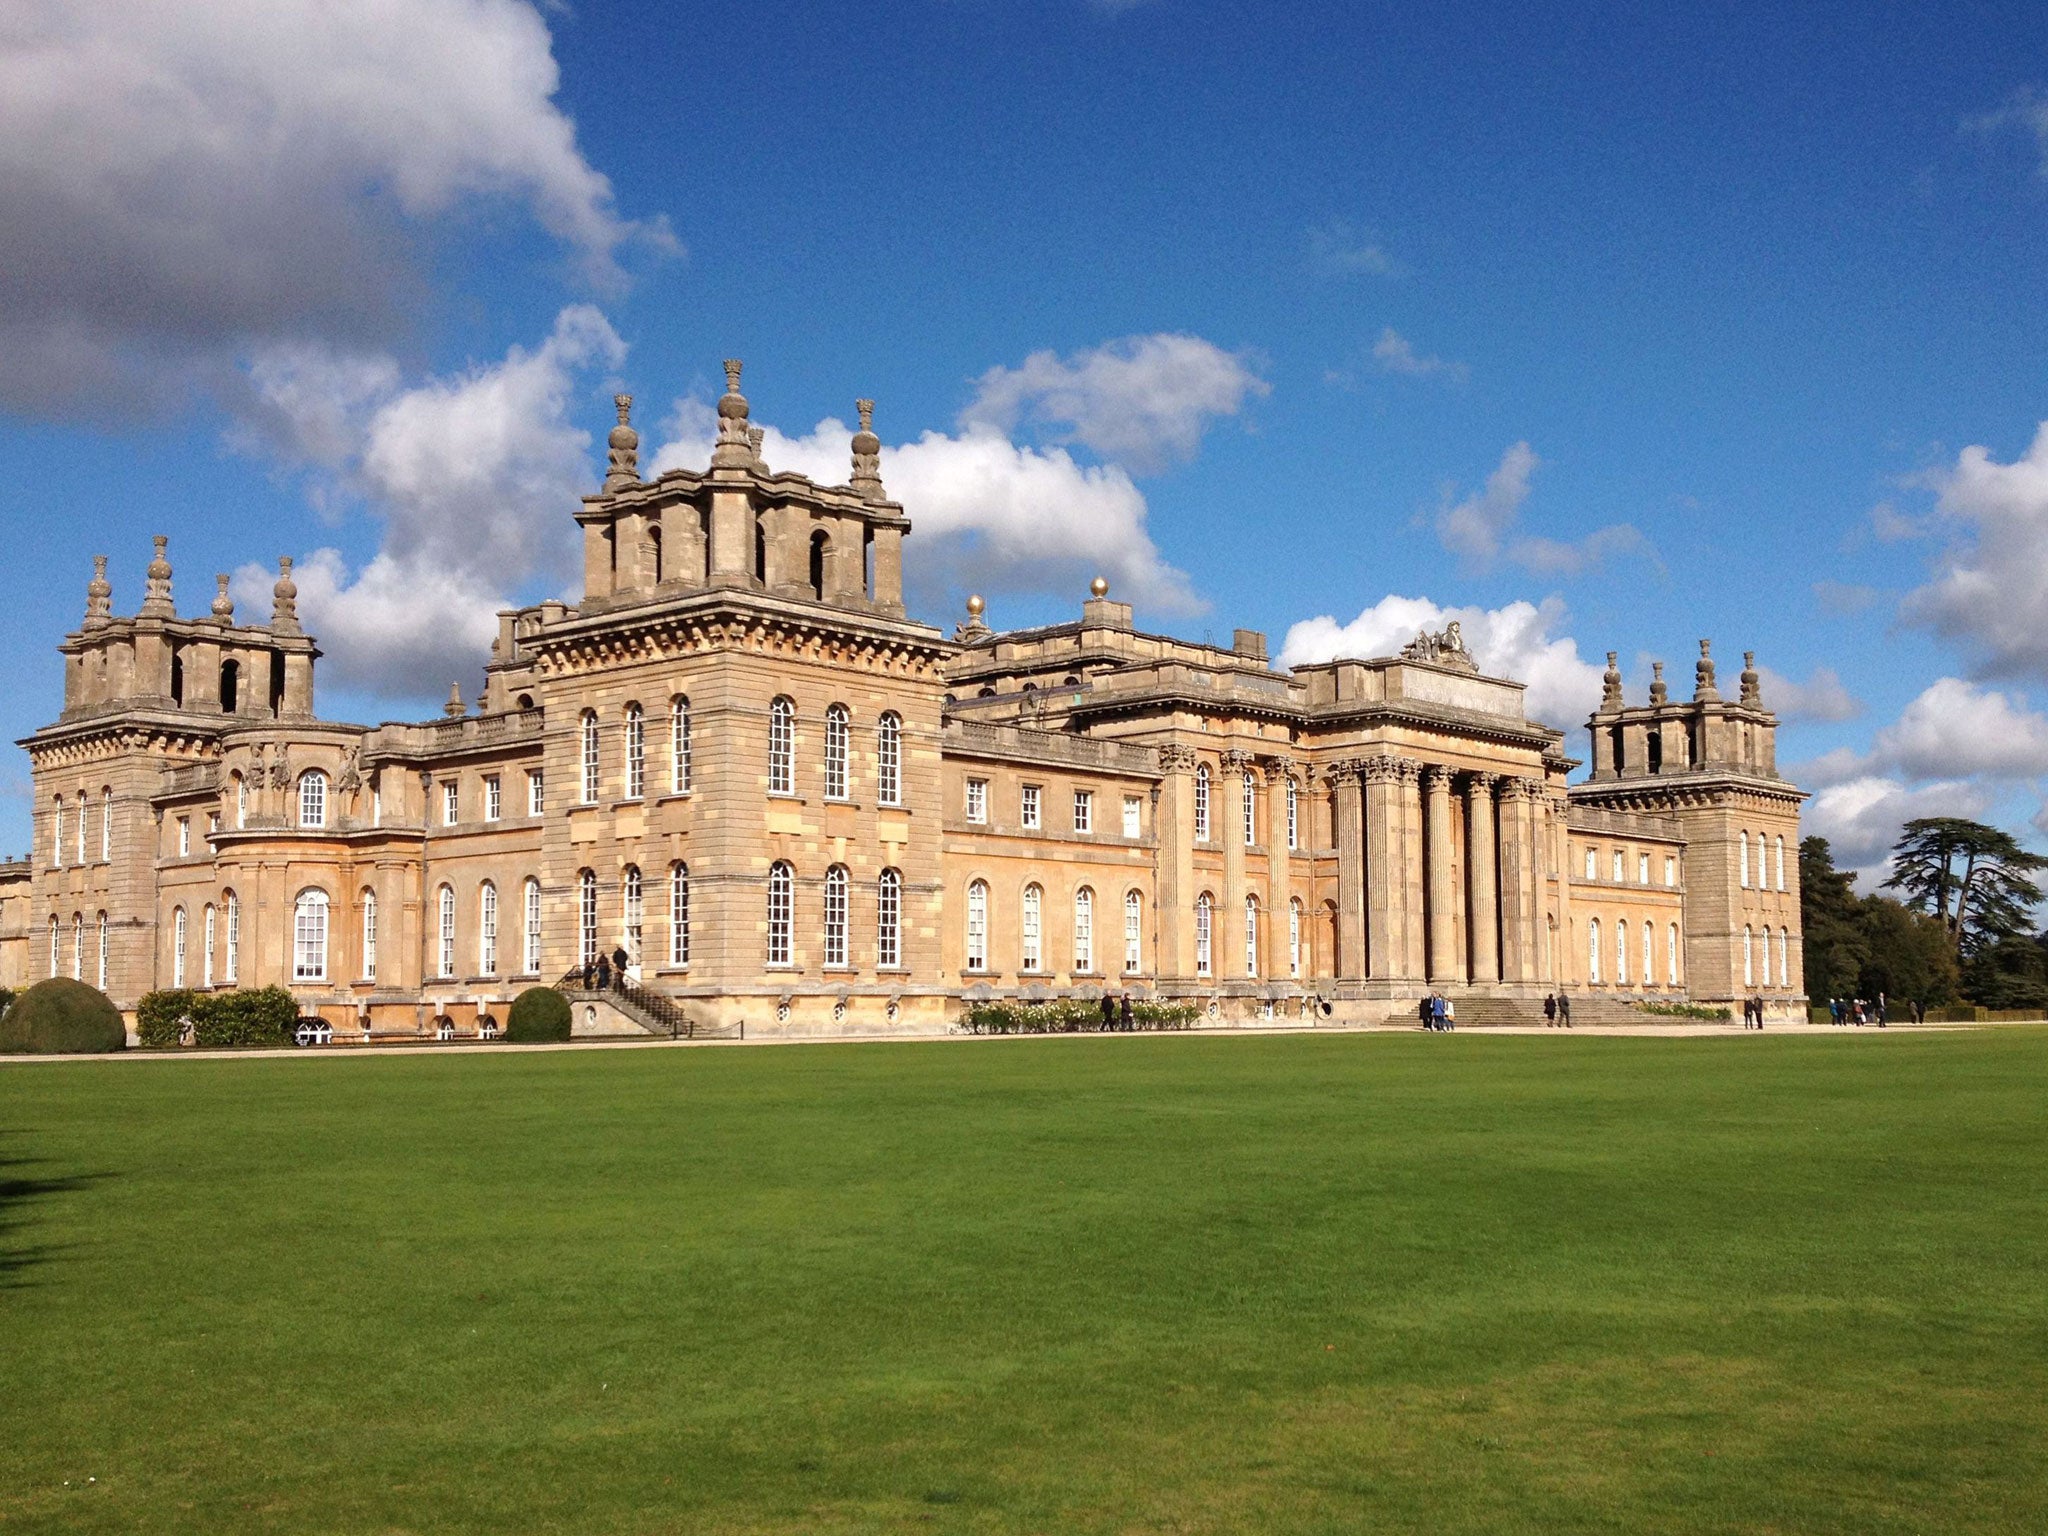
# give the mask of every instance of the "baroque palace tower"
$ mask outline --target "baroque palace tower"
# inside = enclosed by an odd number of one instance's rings
[[[1669,702],[1659,664],[1647,706],[1626,706],[1612,652],[1583,784],[1559,732],[1525,717],[1522,683],[1483,675],[1454,624],[1391,655],[1273,670],[1262,634],[1239,629],[1228,649],[1148,633],[1098,579],[1076,622],[999,633],[977,597],[951,636],[904,613],[905,509],[886,497],[867,400],[843,487],[768,467],[732,361],[709,466],[641,478],[629,397],[620,396],[602,489],[583,500],[584,599],[504,611],[474,714],[455,688],[440,719],[365,727],[317,718],[314,641],[300,630],[288,559],[266,624],[237,624],[224,576],[206,618],[179,619],[161,537],[140,611],[117,619],[99,556],[80,631],[66,638],[64,712],[27,739],[38,807],[34,854],[0,869],[0,983],[65,973],[99,984],[129,1013],[148,990],[281,984],[338,1030],[401,1035],[486,1029],[525,986],[565,985],[581,1032],[934,1030],[975,999],[1132,993],[1193,1000],[1210,1020],[1405,1020],[1429,990],[1454,994],[1465,1022],[1527,1018],[1545,992],[1569,990],[1582,1018],[1653,1001],[1802,1003],[1796,860],[1800,792],[1781,779],[1753,665],[1734,704],[1721,700],[1704,641],[1691,703]],[[585,962],[624,950],[629,987],[597,994],[580,985]]]

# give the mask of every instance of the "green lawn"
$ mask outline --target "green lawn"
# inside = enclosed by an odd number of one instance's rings
[[[365,1059],[49,1065],[0,1068],[0,1532],[1244,1532],[2048,1531],[2048,1030],[1642,1040],[1398,1035],[1238,1039],[1130,1038],[847,1047],[528,1053],[486,1049]]]

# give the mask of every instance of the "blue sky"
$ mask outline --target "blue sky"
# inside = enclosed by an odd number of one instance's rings
[[[323,712],[363,720],[433,712],[452,678],[474,689],[482,613],[564,589],[574,494],[594,485],[614,388],[635,393],[647,460],[694,453],[723,358],[737,355],[774,464],[838,473],[855,395],[875,397],[889,483],[921,525],[908,554],[923,616],[951,626],[966,590],[986,588],[998,624],[1067,615],[1099,567],[1154,625],[1198,636],[1257,626],[1296,650],[1373,649],[1451,608],[1559,724],[1581,719],[1610,648],[1639,699],[1654,656],[1687,692],[1697,636],[1713,636],[1726,684],[1755,648],[1819,827],[1869,867],[1906,814],[1982,812],[2041,840],[2048,723],[2048,445],[2029,455],[2048,395],[2048,12],[2040,7],[1401,7],[1129,3],[528,7],[510,0],[30,5],[0,44],[0,508],[19,596],[0,617],[18,672],[0,704],[11,737],[54,716],[62,694],[54,643],[78,622],[92,552],[111,554],[118,610],[136,606],[151,532],[169,533],[181,610],[203,612],[216,572],[297,556],[309,625],[324,638]],[[26,762],[17,756],[0,809],[0,848],[27,846]],[[242,618],[263,616],[267,575],[237,575]]]

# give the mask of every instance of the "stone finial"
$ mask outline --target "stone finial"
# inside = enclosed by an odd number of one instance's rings
[[[631,395],[622,393],[614,396],[618,422],[608,435],[608,472],[602,485],[607,494],[638,484],[637,457],[640,436],[630,424]]]
[[[762,451],[766,430],[758,425],[747,428],[747,438],[753,461],[755,467],[765,472],[767,467]]]
[[[1607,654],[1607,665],[1603,675],[1603,693],[1601,703],[1602,712],[1617,711],[1624,707],[1624,699],[1621,674],[1618,668],[1618,652],[1610,650]]]
[[[723,364],[727,379],[727,393],[717,402],[718,434],[711,461],[712,468],[749,468],[756,463],[755,451],[749,439],[748,426],[749,404],[740,392],[742,362],[737,359],[728,359]]]
[[[1097,600],[1106,598],[1110,588],[1106,578],[1099,576],[1090,583],[1090,592],[1092,597]]]
[[[273,587],[273,612],[269,628],[274,634],[293,635],[301,633],[296,607],[297,587],[291,576],[293,562],[291,556],[280,556],[279,563],[280,576]]]
[[[1654,706],[1666,704],[1668,700],[1668,688],[1663,675],[1664,662],[1655,660],[1652,664],[1653,677],[1650,689],[1650,703]]]
[[[454,719],[466,715],[467,711],[460,692],[459,682],[451,682],[448,701],[444,706],[444,715]]]
[[[851,442],[852,458],[852,476],[849,486],[864,500],[873,502],[885,499],[879,468],[880,440],[871,428],[874,403],[871,399],[860,399],[855,402],[860,425]]]
[[[225,627],[233,624],[234,604],[229,592],[230,576],[225,573],[217,573],[216,578],[217,591],[211,605],[211,613],[215,621]]]
[[[108,556],[96,554],[93,558],[94,573],[88,584],[86,613],[83,627],[88,630],[102,627],[111,622],[111,586],[106,577]]]
[[[145,599],[140,611],[141,617],[170,618],[175,616],[171,584],[172,568],[166,557],[167,536],[158,535],[153,538],[154,554],[146,572],[147,582]]]
[[[1714,702],[1720,700],[1716,684],[1716,673],[1715,664],[1711,657],[1710,640],[1702,638],[1699,642],[1700,655],[1696,665],[1696,675],[1695,702]]]
[[[1755,653],[1751,651],[1744,651],[1744,669],[1740,676],[1740,702],[1746,705],[1761,706],[1760,676],[1755,666]]]
[[[980,620],[985,611],[985,600],[978,593],[968,596],[965,607],[970,619]]]
[[[985,601],[979,594],[969,595],[966,601],[967,620],[957,628],[955,638],[963,643],[974,644],[988,639],[993,633],[984,622]]]

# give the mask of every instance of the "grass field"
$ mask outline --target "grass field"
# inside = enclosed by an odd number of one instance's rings
[[[2048,1030],[1655,1040],[1449,1035],[1101,1039],[847,1047],[532,1053],[487,1050],[378,1059],[47,1065],[0,1068],[0,1532],[1237,1532],[2040,1532],[2048,1528]]]

